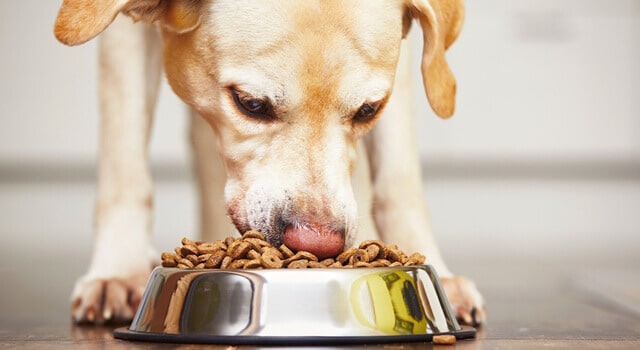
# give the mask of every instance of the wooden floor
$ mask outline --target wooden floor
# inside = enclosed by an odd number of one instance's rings
[[[480,331],[475,340],[459,341],[454,348],[463,349],[640,349],[640,257],[576,257],[555,261],[501,257],[491,253],[490,258],[472,259],[465,257],[450,259],[454,269],[474,278],[487,299],[490,320]],[[1,261],[0,348],[39,349],[66,349],[70,348],[103,349],[191,349],[200,347],[193,345],[134,343],[112,339],[111,328],[77,327],[70,324],[68,296],[74,280],[85,268],[81,266],[87,259],[86,253],[69,257],[44,255],[27,251],[25,246],[23,250],[4,253]],[[440,347],[422,343],[367,345],[359,348],[406,349]],[[212,348],[227,349],[227,345]]]

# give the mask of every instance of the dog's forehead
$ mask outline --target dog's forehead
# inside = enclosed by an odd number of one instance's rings
[[[296,92],[308,96],[310,88],[326,97],[330,86],[333,93],[343,96],[366,85],[367,91],[362,91],[363,96],[382,97],[392,84],[402,32],[403,5],[401,1],[333,1],[329,0],[281,1],[234,1],[212,1],[204,30],[211,36],[217,53],[222,56],[218,63],[220,77],[230,83],[246,83],[250,91],[264,95],[274,94],[279,91],[293,98]],[[355,95],[354,102],[363,97]]]
[[[356,40],[364,46],[374,50],[385,40],[394,39],[401,29],[404,2],[399,0],[353,0],[349,1],[337,0],[306,0],[302,1],[280,0],[263,1],[247,0],[228,0],[209,2],[208,25],[213,31],[212,35],[216,36],[220,45],[230,45],[246,49],[253,48],[259,52],[273,46],[277,46],[288,40],[294,39],[297,33],[314,32],[320,35],[332,36],[340,33],[348,35],[350,39]]]

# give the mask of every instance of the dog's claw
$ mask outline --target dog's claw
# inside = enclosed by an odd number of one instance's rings
[[[112,312],[111,308],[107,307],[103,312],[103,316],[104,320],[110,320],[112,317]]]
[[[468,325],[472,323],[472,318],[470,314],[464,310],[462,310],[461,312],[460,310],[460,315],[458,316],[461,322]]]
[[[86,320],[90,322],[94,322],[95,320],[95,312],[93,308],[94,307],[89,307],[86,313]],[[77,321],[79,321],[78,319]]]
[[[144,278],[141,283],[139,278],[133,279],[104,279],[82,280],[78,281],[75,287],[72,298],[72,315],[74,323],[101,325],[111,323],[118,323],[127,322],[131,320],[136,311],[144,289]]]
[[[483,307],[482,311],[474,307],[471,313],[472,320],[471,325],[475,327],[479,326],[485,321],[487,316],[486,313],[486,308]]]

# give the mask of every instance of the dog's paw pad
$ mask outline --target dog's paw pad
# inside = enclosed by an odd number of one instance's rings
[[[484,301],[482,296],[472,281],[462,276],[456,276],[441,278],[441,282],[453,311],[459,322],[469,325],[478,326],[486,322],[487,313]]]
[[[77,283],[72,297],[71,308],[72,317],[74,322],[82,324],[95,324],[100,325],[110,323],[122,323],[130,321],[133,317],[141,300],[144,289],[144,283],[140,284],[138,280],[115,279],[100,279],[82,280]]]

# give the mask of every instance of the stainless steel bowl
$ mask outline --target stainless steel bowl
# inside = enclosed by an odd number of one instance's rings
[[[131,340],[191,343],[248,344],[319,344],[430,341],[435,334],[452,334],[459,338],[475,337],[474,328],[461,328],[449,306],[434,269],[428,265],[407,267],[342,269],[325,269],[219,270],[156,268],[150,277],[144,297],[131,326],[114,330],[114,337]]]

